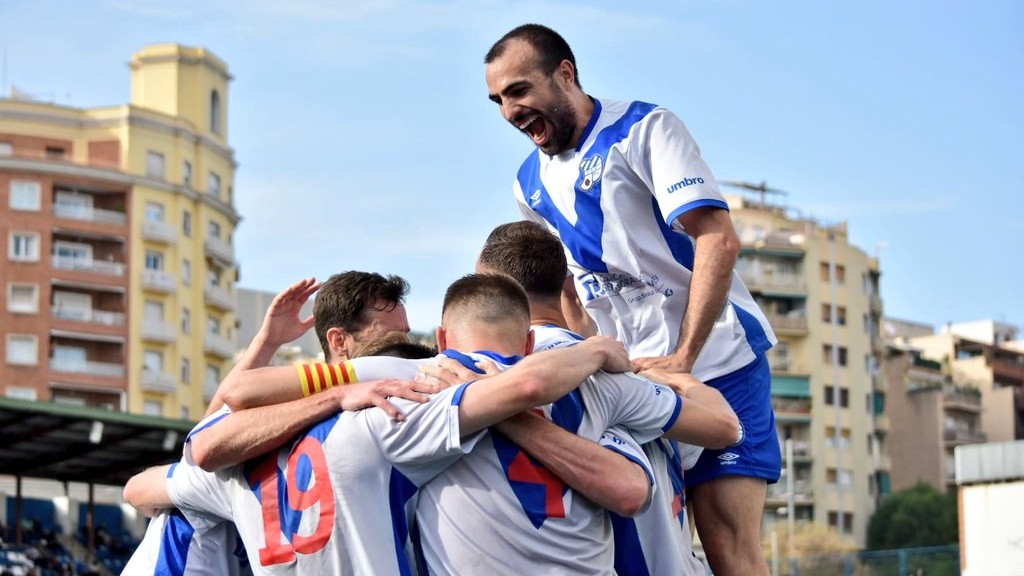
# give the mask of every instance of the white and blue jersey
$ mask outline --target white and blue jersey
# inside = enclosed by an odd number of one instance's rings
[[[404,421],[396,422],[377,408],[338,414],[317,424],[286,447],[258,459],[212,474],[199,471],[167,485],[172,500],[200,532],[233,518],[246,545],[254,573],[271,575],[358,574],[406,575],[415,573],[410,533],[416,490],[472,447],[480,434],[462,440],[458,420],[458,405],[466,385],[443,390],[424,404],[392,398],[406,416]],[[387,372],[392,377],[410,377],[419,363],[391,358],[393,369]]]
[[[643,444],[642,449],[651,466],[656,486],[652,502],[648,508],[633,518],[624,517],[610,512],[615,545],[615,571],[618,576],[654,576],[664,574],[688,576],[701,576],[705,573],[700,561],[693,555],[692,540],[686,515],[682,457],[677,442],[661,438]],[[532,327],[535,337],[535,349],[544,350],[571,345],[583,338],[570,331],[554,325],[536,325]]]
[[[694,256],[694,244],[676,219],[692,209],[708,206],[728,209],[715,180],[682,122],[668,110],[651,104],[594,99],[595,111],[576,148],[551,157],[537,150],[523,163],[513,188],[524,217],[547,226],[561,237],[579,297],[601,332],[624,342],[632,357],[661,356],[674,352],[687,303]],[[723,309],[693,367],[694,375],[704,381],[733,372],[747,365],[776,342],[767,320],[734,270],[727,304]]]
[[[232,522],[223,522],[212,529],[199,534],[181,512],[173,509],[162,511],[151,519],[142,541],[121,572],[122,576],[240,576],[251,575],[244,547]],[[169,472],[169,476],[173,474],[182,465],[174,464]]]
[[[487,574],[492,576],[534,574],[613,574],[614,566],[611,523],[607,511],[572,490],[509,439],[494,430],[462,458],[421,489],[417,513],[425,559],[431,575]],[[660,437],[678,415],[682,400],[670,390],[629,375],[598,372],[560,400],[540,408],[543,415],[569,431],[613,449],[621,437],[608,431],[614,427],[628,429],[639,443]],[[650,465],[645,461],[638,461],[651,477]],[[473,357],[463,363],[472,368]]]

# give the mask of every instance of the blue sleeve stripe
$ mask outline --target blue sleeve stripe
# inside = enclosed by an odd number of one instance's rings
[[[190,441],[192,437],[196,434],[218,422],[231,413],[227,412],[220,415],[199,426],[191,431],[186,438],[186,443]]]
[[[721,200],[713,199],[700,199],[683,205],[673,211],[666,220],[666,223],[670,225],[680,216],[685,213],[694,209],[708,206],[720,208],[728,211],[729,209],[727,203]]]
[[[170,466],[166,476],[167,478],[171,478],[179,462],[175,462],[170,465]]]
[[[458,406],[461,402],[464,393],[466,388],[474,382],[469,382],[459,386],[459,387],[452,397],[451,406]]]
[[[619,454],[629,460],[639,465],[644,471],[648,478],[650,485],[654,485],[655,481],[652,473],[648,468],[648,466],[644,465],[643,461],[634,455],[621,450],[613,446],[606,445],[605,448]]]
[[[666,432],[674,425],[678,418],[681,411],[682,405],[682,397],[677,394],[673,393],[676,399],[676,404],[672,414],[668,421],[662,429],[663,432]]]

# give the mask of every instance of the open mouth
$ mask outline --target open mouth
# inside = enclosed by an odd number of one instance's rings
[[[526,118],[521,122],[517,123],[517,127],[531,138],[536,145],[540,146],[544,144],[547,138],[547,127],[542,117],[538,114]]]

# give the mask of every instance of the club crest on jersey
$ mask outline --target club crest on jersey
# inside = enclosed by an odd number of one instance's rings
[[[603,161],[600,155],[594,155],[583,159],[580,164],[581,180],[578,187],[583,191],[588,191],[601,179],[603,171]]]
[[[536,207],[541,201],[541,190],[537,189],[531,195],[529,199],[531,207]]]

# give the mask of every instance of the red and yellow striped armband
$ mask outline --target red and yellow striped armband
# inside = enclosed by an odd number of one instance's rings
[[[319,363],[313,364],[295,364],[298,373],[304,398],[339,385],[348,384],[357,382],[354,366],[348,360],[338,364]]]

